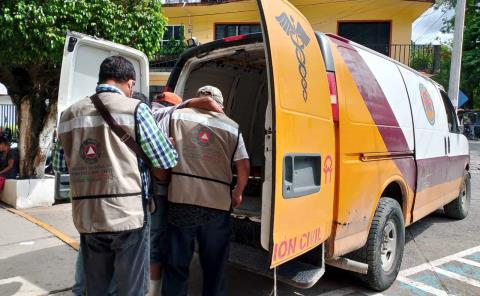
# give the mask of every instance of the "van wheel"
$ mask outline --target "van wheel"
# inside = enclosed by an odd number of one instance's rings
[[[465,171],[459,196],[454,200],[448,204],[444,206],[444,211],[446,215],[451,218],[461,220],[467,217],[469,211],[471,199],[471,193],[470,174],[466,171]]]
[[[391,198],[383,197],[380,200],[373,219],[366,245],[357,254],[363,254],[362,261],[368,264],[368,273],[365,275],[359,275],[360,279],[367,287],[377,291],[383,291],[390,287],[394,282],[400,270],[403,256],[405,237],[405,230],[402,210],[397,201]]]

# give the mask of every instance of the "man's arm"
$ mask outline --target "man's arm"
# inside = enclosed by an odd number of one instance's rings
[[[224,112],[220,105],[214,101],[211,97],[204,97],[202,98],[193,98],[187,101],[187,107],[189,108],[193,108],[202,109],[207,111],[211,111],[220,113],[224,113]]]
[[[136,118],[138,123],[139,143],[141,147],[151,162],[152,166],[157,169],[165,170],[174,167],[177,163],[178,159],[178,155],[172,144],[159,129],[148,106],[142,103],[137,109]],[[163,178],[163,174],[161,170],[155,170],[152,172],[156,177]]]
[[[12,169],[14,164],[14,160],[12,159],[8,159],[8,161],[7,165],[4,169],[0,171],[0,175],[6,173]]]
[[[242,195],[245,188],[247,184],[250,173],[250,165],[248,155],[242,135],[240,133],[238,140],[238,144],[236,152],[234,156],[234,159],[237,171],[237,183],[235,188],[232,192],[232,203],[234,208],[239,207],[243,199]]]
[[[249,160],[248,158],[246,159],[237,160],[235,163],[237,171],[237,183],[232,193],[232,199],[233,207],[235,208],[239,207],[242,201],[243,197],[243,192],[248,182],[248,180],[250,172],[250,167]]]
[[[60,174],[63,173],[68,173],[68,170],[64,156],[64,151],[61,146],[59,141],[57,141],[54,148],[52,163],[53,169],[55,172]]]

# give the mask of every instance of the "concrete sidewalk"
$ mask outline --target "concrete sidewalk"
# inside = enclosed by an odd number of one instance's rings
[[[4,208],[0,206],[0,295],[4,296],[15,295],[71,295],[70,288],[73,284],[74,264],[77,252],[47,231],[27,220],[10,212]]]

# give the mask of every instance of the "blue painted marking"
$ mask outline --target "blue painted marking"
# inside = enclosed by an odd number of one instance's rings
[[[402,292],[406,290],[408,291],[408,295],[421,296],[431,296],[431,294],[424,291],[416,288],[407,284],[400,282],[399,287]]]
[[[475,252],[477,253],[474,253],[470,255],[463,257],[466,259],[467,259],[479,262],[480,264],[480,252]]]
[[[426,270],[413,275],[407,277],[415,281],[420,282],[427,285],[440,290],[443,290],[442,284],[440,282],[433,272],[429,270]]]
[[[469,278],[477,280],[480,280],[480,268],[466,264],[458,262],[453,261],[448,263],[447,263],[437,267]]]

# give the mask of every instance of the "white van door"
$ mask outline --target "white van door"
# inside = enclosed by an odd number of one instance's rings
[[[447,180],[452,183],[450,196],[458,197],[459,192],[466,168],[469,162],[469,146],[467,138],[461,133],[458,121],[457,115],[449,97],[444,90],[440,90],[440,94],[443,100],[447,115],[448,126],[447,147],[448,162],[449,162],[447,173]]]
[[[136,80],[135,91],[141,92],[148,97],[149,93],[149,66],[148,59],[144,53],[135,49],[129,47],[75,32],[68,32],[66,38],[64,49],[59,87],[58,106],[58,119],[64,110],[74,103],[86,97],[94,94],[97,84],[100,65],[105,58],[115,55],[120,55],[132,62],[135,68],[136,76]]]
[[[413,213],[412,223],[429,214],[435,209],[443,205],[446,199],[449,199],[451,188],[448,178],[449,163],[448,152],[448,145],[449,131],[446,110],[438,89],[436,85],[429,80],[414,72],[404,67],[399,67],[409,94],[411,105],[414,125],[415,143],[415,157],[417,165],[417,182]]]
[[[258,0],[266,51],[268,73],[270,106],[273,114],[273,129],[267,128],[267,139],[273,136],[273,158],[271,217],[269,248],[271,259],[270,264],[272,268],[278,266],[311,250],[323,243],[331,234],[333,215],[333,205],[335,178],[335,138],[329,85],[322,53],[313,30],[307,19],[291,4],[285,0]]]

